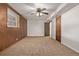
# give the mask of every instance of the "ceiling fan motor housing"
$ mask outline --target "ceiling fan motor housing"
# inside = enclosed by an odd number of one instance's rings
[[[37,12],[41,12],[41,8],[37,8]]]

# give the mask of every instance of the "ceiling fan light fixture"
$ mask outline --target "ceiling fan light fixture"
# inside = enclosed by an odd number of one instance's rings
[[[40,13],[40,17],[41,16],[44,14]]]
[[[39,13],[36,13],[36,16],[39,16]]]
[[[44,14],[37,12],[36,16],[42,16]]]
[[[41,16],[45,14],[46,15],[48,15],[48,12],[45,12],[46,8],[42,8],[41,10],[41,8],[37,8],[36,10],[36,14],[35,12],[36,16]]]

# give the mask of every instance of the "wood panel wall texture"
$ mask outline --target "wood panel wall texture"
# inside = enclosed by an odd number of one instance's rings
[[[19,14],[20,16],[20,22],[19,20],[20,24],[20,27],[18,28],[14,27],[16,28],[8,27],[7,26],[7,8],[10,7],[6,4],[0,4],[0,51],[6,48],[11,45],[20,40],[26,36],[27,36],[27,20],[24,18]],[[14,11],[14,10],[13,9],[13,11]],[[17,14],[18,14],[18,13],[17,12]],[[19,40],[16,40],[17,39]]]

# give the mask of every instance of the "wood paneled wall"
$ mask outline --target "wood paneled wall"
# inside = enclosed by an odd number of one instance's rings
[[[11,28],[13,27],[7,27],[7,8],[10,7],[6,4],[0,4],[0,51],[8,47],[18,41],[27,36],[27,21],[24,17],[19,14],[20,18],[19,24],[20,22],[20,27],[16,28],[16,27]],[[13,8],[12,10],[14,11]],[[18,14],[18,13],[17,12],[17,14]]]
[[[3,4],[0,4],[0,31],[4,32],[5,31],[7,27],[6,26],[7,22],[6,24],[7,19],[6,21],[7,17],[7,5]]]

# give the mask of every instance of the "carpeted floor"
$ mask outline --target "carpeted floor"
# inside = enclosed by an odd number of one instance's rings
[[[0,52],[0,55],[7,56],[79,56],[79,54],[65,46],[61,44],[55,40],[51,39],[48,37],[28,37],[24,38],[23,40],[21,40],[15,44],[4,50]]]

